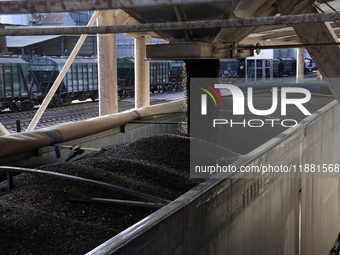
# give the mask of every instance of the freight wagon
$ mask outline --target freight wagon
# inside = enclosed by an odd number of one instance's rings
[[[28,71],[28,63],[18,58],[0,58],[0,111],[6,108],[10,108],[15,112],[20,110],[21,108],[29,110],[29,109],[33,108],[32,103],[30,99],[28,85],[26,82],[26,78]]]
[[[22,110],[32,110],[35,105],[41,103],[45,97],[67,61],[67,58],[57,58],[44,56],[33,59],[28,63],[18,58],[0,58],[0,111],[8,107],[15,112]],[[76,99],[82,101],[88,99],[94,100],[98,98],[98,66],[96,58],[76,58],[67,72],[53,98],[50,103],[49,107],[58,107],[64,104],[70,103]],[[181,87],[181,68],[182,64],[176,63],[173,68],[172,61],[150,61],[150,90],[153,94],[155,91],[162,92],[176,90]],[[117,65],[118,95],[122,98],[134,96],[135,81],[134,76],[134,64],[133,60],[126,58],[117,58]]]
[[[67,72],[61,83],[50,104],[50,106],[58,107],[65,103],[71,103],[74,99],[85,100],[89,98],[95,100],[98,96],[98,78],[97,59],[91,58],[76,58]],[[35,85],[34,86],[32,92],[32,96],[36,103],[40,103],[43,100],[67,61],[67,58],[38,57],[29,62],[29,70]]]

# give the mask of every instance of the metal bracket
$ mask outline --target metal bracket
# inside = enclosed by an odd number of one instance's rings
[[[120,132],[125,133],[126,133],[126,124],[124,124],[120,126]]]
[[[256,54],[259,55],[261,51],[260,48],[257,47],[261,46],[259,42],[256,44]]]
[[[66,162],[68,162],[73,158],[84,153],[86,150],[93,151],[101,151],[101,148],[95,148],[81,147],[77,145],[72,146],[70,145],[62,145],[56,144],[52,146],[54,146],[59,149],[60,148],[66,148],[71,150],[67,159],[66,158]],[[60,153],[58,158],[58,153],[58,151],[60,150],[56,150],[57,157],[58,159],[60,157]]]
[[[73,158],[84,153],[85,151],[79,148],[81,147],[78,146],[74,146],[71,150],[71,151],[67,159],[66,158],[66,162],[68,162]]]
[[[237,46],[238,46],[234,40],[232,47],[232,52],[231,53],[232,57],[234,57],[238,55],[238,51]]]

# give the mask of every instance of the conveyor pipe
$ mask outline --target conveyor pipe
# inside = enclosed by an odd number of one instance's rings
[[[64,78],[73,61],[77,55],[80,49],[87,37],[87,34],[82,34],[77,43],[58,76],[52,86],[35,115],[28,127],[26,131],[33,131],[35,128],[40,119],[53,97],[60,84]],[[99,11],[96,11],[92,16],[87,26],[88,27],[93,26],[99,14]]]
[[[158,114],[177,113],[183,110],[184,100],[173,101],[173,102],[140,108],[139,110],[133,109],[120,113],[108,115],[91,119],[62,124],[30,132],[15,133],[8,136],[0,136],[0,158],[4,158],[35,150],[43,147],[73,140],[103,132],[113,128],[118,127],[138,118],[142,117],[160,115]]]

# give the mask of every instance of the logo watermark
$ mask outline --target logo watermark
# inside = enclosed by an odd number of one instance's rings
[[[272,104],[270,108],[264,110],[256,109],[254,105],[253,92],[253,88],[248,86],[246,95],[247,99],[245,101],[245,96],[242,90],[235,85],[225,84],[216,84],[212,87],[206,83],[196,82],[205,86],[213,92],[219,100],[221,107],[223,107],[221,98],[216,89],[226,89],[230,91],[233,101],[233,115],[245,115],[245,102],[247,102],[247,106],[251,114],[262,116],[267,116],[273,114],[277,109],[279,96],[277,87],[272,87]],[[303,114],[307,116],[312,114],[302,104],[309,102],[311,98],[311,94],[310,91],[304,88],[292,87],[283,87],[280,92],[281,104],[281,116],[287,116],[287,105],[293,105],[299,109]],[[217,125],[230,125],[230,127],[237,125],[253,127],[261,127],[268,123],[272,127],[279,123],[284,127],[293,127],[297,125],[297,121],[293,119],[286,119],[282,120],[278,119],[267,119],[263,120],[259,119],[244,120],[241,122],[237,122],[232,119],[229,120],[225,119],[213,119],[213,128]],[[197,88],[205,92],[205,94],[201,94],[201,115],[207,115],[207,94],[211,98],[216,106],[218,106],[213,94],[209,90],[199,87]],[[288,93],[300,94],[304,96],[303,98],[288,98]]]
[[[250,172],[248,168],[241,169],[234,165],[234,161],[241,162],[247,156],[257,150],[268,150],[267,142],[278,142],[292,132],[296,132],[293,128],[298,128],[301,121],[312,114],[312,113],[334,99],[322,96],[320,107],[318,105],[317,95],[312,94],[311,86],[315,90],[315,82],[309,86],[304,84],[260,84],[247,86],[241,84],[242,80],[231,83],[224,83],[219,79],[191,79],[190,98],[190,172],[192,178],[206,178],[220,174],[224,176],[231,174],[240,177],[247,174],[258,175],[259,171],[255,171],[257,166],[263,166],[260,171],[262,176],[272,176],[282,174],[284,178],[296,178],[305,171],[286,171],[288,164],[299,166],[304,164],[299,156],[302,148],[299,142],[305,135],[309,135],[310,130],[305,130],[302,136],[282,145],[287,151],[283,154],[274,154],[282,147],[277,147],[274,151],[269,153],[266,157],[259,159],[258,164],[254,163]],[[293,157],[294,161],[284,161],[288,157]],[[269,170],[265,171],[267,165]]]

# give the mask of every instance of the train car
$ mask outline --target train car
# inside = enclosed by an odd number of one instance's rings
[[[318,70],[318,69],[315,64],[313,60],[312,64],[312,68],[313,72],[314,70]]]
[[[234,59],[223,59],[221,60],[220,61],[220,76],[223,78],[236,78],[238,77],[239,61],[240,60]]]
[[[294,73],[296,73],[297,65],[297,58],[291,58],[292,60],[292,68]]]
[[[256,59],[256,62],[255,59],[247,59],[247,77],[250,78],[254,78],[255,76],[255,71],[256,73],[256,77],[262,77],[262,59]],[[239,77],[245,78],[245,59],[239,60]],[[241,66],[242,68],[241,70],[240,68]],[[255,67],[256,64],[256,69]]]
[[[134,78],[134,61],[130,59],[126,58],[118,58],[117,61],[117,71],[118,89],[118,93],[119,97],[123,98],[128,97],[133,97],[134,95],[134,83],[135,85]]]
[[[313,72],[315,64],[314,66],[314,64],[313,60],[310,58],[305,58],[304,61],[304,71],[305,75],[307,73]],[[292,68],[294,72],[295,74],[296,72],[297,59],[296,58],[292,58]]]
[[[65,103],[71,103],[71,101],[77,99],[81,101],[91,98],[93,100],[98,99],[98,66],[96,58],[76,58],[73,62],[71,66],[58,89],[58,90],[51,102],[50,106],[57,107]],[[37,57],[29,63],[30,69],[30,76],[32,77],[34,85],[31,90],[32,97],[36,103],[42,102],[43,99],[62,69],[68,58]],[[150,61],[150,91],[156,91],[160,92],[171,91],[173,88],[171,81],[171,75],[172,61]],[[134,60],[126,58],[117,58],[117,65],[118,95],[122,98],[134,96],[135,79],[134,78]]]
[[[175,91],[184,89],[182,87],[182,79],[183,65],[183,61],[172,61],[171,76],[171,80],[172,86],[175,90]]]
[[[279,65],[280,61],[278,59],[275,58],[271,59],[265,59],[266,75],[266,77],[270,77],[270,66],[271,60],[273,64],[272,63],[273,73],[273,77],[275,77],[279,76]]]
[[[295,73],[293,69],[293,59],[291,58],[279,58],[280,63],[279,64],[279,75],[282,76],[286,76],[293,75]]]
[[[276,77],[280,76],[279,65],[280,67],[280,60],[276,58],[272,58],[274,59],[265,59],[265,63],[266,77],[270,77],[270,63],[272,60],[273,64],[273,76]],[[254,59],[247,59],[247,69],[248,78],[251,78],[255,76],[255,63]],[[238,59],[239,63],[238,64],[238,69],[237,74],[239,78],[245,78],[245,73],[246,67],[244,58],[240,59]],[[261,61],[264,59],[257,59],[256,64],[257,68],[256,69],[256,73],[257,77],[262,77],[262,66],[263,62]]]
[[[156,91],[161,92],[170,91],[175,88],[175,83],[173,86],[171,72],[172,68],[172,61],[150,61],[150,90],[153,94]],[[135,83],[134,74],[134,63],[133,59],[120,58],[122,59],[117,59],[118,85],[118,94],[121,98],[130,97],[134,96]]]
[[[156,91],[165,93],[163,92],[167,91],[169,92],[173,89],[172,84],[171,75],[172,65],[172,61],[150,61],[150,90],[153,94]]]
[[[98,97],[98,76],[97,59],[93,58],[76,58],[67,72],[52,100],[51,101],[50,106],[57,107],[65,103],[70,103],[74,100],[77,99],[81,101],[90,98],[93,100]],[[29,65],[30,67],[30,74],[32,75],[35,86],[32,91],[32,95],[36,102],[41,102],[51,87],[67,61],[67,58],[38,57],[30,61]]]
[[[280,62],[279,59],[274,58],[273,61],[273,76],[276,77],[279,75],[279,66]],[[270,73],[268,76],[269,78]]]
[[[238,59],[239,63],[238,65],[238,69],[237,73],[238,77],[243,78],[245,77],[246,67],[245,62],[245,58],[240,58],[242,59]]]
[[[305,58],[304,63],[304,69],[305,73],[312,72],[314,69],[314,65],[313,65],[314,63],[312,59],[310,58]]]
[[[32,109],[34,105],[28,93],[29,89],[26,81],[26,77],[28,72],[28,63],[23,60],[19,58],[0,58],[0,111],[6,108],[10,108],[14,112],[20,111],[22,109],[27,110]]]

